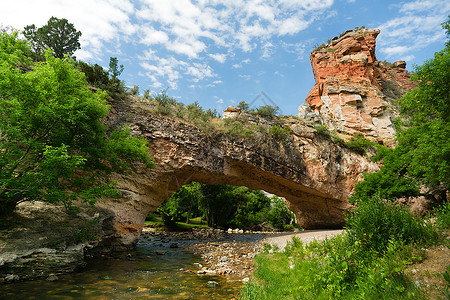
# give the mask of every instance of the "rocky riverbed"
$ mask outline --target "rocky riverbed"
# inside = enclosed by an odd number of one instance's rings
[[[144,228],[139,243],[144,244],[148,244],[163,250],[156,250],[158,255],[165,255],[165,248],[182,248],[201,256],[203,262],[197,264],[184,272],[192,272],[201,275],[231,275],[236,276],[245,281],[253,271],[254,263],[253,257],[264,249],[264,244],[270,244],[275,245],[281,250],[294,235],[307,243],[315,238],[320,239],[341,233],[343,230],[316,230],[312,231],[272,233],[266,232],[246,232],[235,230],[224,231],[219,229],[195,229],[191,232],[152,232],[150,228]]]
[[[253,257],[263,249],[263,242],[265,237],[265,233],[231,233],[218,229],[195,229],[191,232],[152,232],[144,227],[139,244],[149,244],[156,247],[165,248],[183,248],[196,254],[201,256],[203,263],[194,264],[191,269],[185,270],[185,272],[189,272],[196,273],[201,276],[206,275],[235,275],[245,280],[253,270]],[[161,255],[165,255],[165,250],[157,250],[157,254]]]

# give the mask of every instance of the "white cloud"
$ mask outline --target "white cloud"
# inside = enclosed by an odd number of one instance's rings
[[[153,56],[151,62],[144,61],[140,63],[141,67],[147,71],[146,75],[154,82],[160,82],[160,78],[167,78],[167,82],[172,89],[177,89],[178,85],[177,84],[178,80],[181,77],[179,69],[187,67],[187,63],[177,60],[172,57],[168,59],[160,58]]]
[[[146,73],[156,82],[168,81],[174,84],[181,78],[181,74],[190,76],[194,81],[216,76],[211,67],[205,64],[204,59],[205,55],[220,63],[224,63],[238,51],[250,52],[256,50],[261,51],[263,58],[269,58],[276,49],[274,40],[284,36],[289,36],[307,28],[311,23],[320,18],[333,4],[334,0],[250,0],[246,1],[236,0],[106,0],[80,0],[76,1],[64,0],[1,0],[0,5],[0,22],[20,29],[29,24],[41,26],[52,16],[68,19],[82,33],[81,44],[83,49],[74,54],[79,58],[97,60],[105,54],[106,42],[114,57],[122,44],[151,46],[154,52],[147,51],[135,54],[141,59],[141,65],[147,66]],[[242,67],[242,63],[233,65],[236,68]],[[201,69],[194,64],[202,64]]]
[[[204,79],[217,76],[211,67],[203,63],[190,63],[180,60],[173,57],[165,58],[158,57],[155,51],[150,49],[145,51],[143,55],[138,58],[141,59],[140,66],[146,70],[146,75],[152,82],[159,82],[165,79],[172,89],[177,89],[178,85],[177,81],[183,77],[194,82],[198,82]]]
[[[211,77],[215,76],[214,72],[213,72],[212,68],[205,64],[194,63],[193,65],[187,67],[185,74],[190,75],[193,77],[192,81],[197,82],[207,77]]]
[[[387,54],[388,57],[396,56],[405,54],[406,53],[409,51],[409,47],[405,46],[396,46],[392,47],[386,47],[382,49],[382,52]]]
[[[249,80],[253,77],[251,75],[241,74],[237,76],[246,80]]]
[[[226,54],[222,54],[219,53],[215,54],[209,54],[209,56],[213,59],[218,62],[223,63],[226,61],[227,56]]]
[[[426,47],[432,43],[445,40],[445,35],[444,31],[441,27],[441,23],[445,21],[450,12],[450,2],[446,0],[420,0],[412,2],[402,3],[397,6],[400,16],[390,20],[379,26],[381,32],[378,41],[379,50],[389,58],[396,60],[401,59],[405,60],[412,57],[412,52]]]
[[[144,27],[141,29],[141,33],[143,36],[140,42],[146,45],[161,44],[168,42],[169,38],[169,37],[166,32],[157,30],[151,27]]]
[[[274,49],[273,51],[274,45],[270,42],[268,42],[262,46],[263,52],[262,57],[260,58],[266,59],[270,58],[273,53]]]
[[[243,60],[238,64],[234,64],[233,63],[232,68],[242,68],[244,64],[248,64],[252,61],[248,58],[244,60]]]
[[[221,104],[225,103],[224,102],[224,100],[222,99],[220,99],[216,101],[216,103]]]
[[[412,61],[416,58],[415,57],[414,55],[410,55],[403,57],[403,60],[407,62]]]
[[[169,40],[166,44],[167,50],[186,55],[190,58],[196,58],[201,53],[206,51],[211,41],[214,46],[230,49],[237,47],[244,51],[249,51],[262,46],[273,37],[293,34],[305,29],[322,13],[333,4],[333,0],[298,0],[264,1],[259,0],[245,1],[216,0],[212,1],[200,0],[173,0],[169,1],[153,0],[141,0],[142,5],[136,14],[145,29],[148,25],[151,28],[159,26],[157,31],[164,31]]]
[[[282,42],[282,48],[288,53],[294,54],[297,56],[297,60],[301,60],[306,58],[307,57],[306,53],[306,49],[312,45],[313,44],[313,40],[307,40],[307,41],[296,43],[288,43]]]
[[[131,37],[137,30],[137,26],[131,22],[130,17],[134,10],[133,5],[130,0],[99,0],[95,1],[87,0],[70,1],[46,0],[34,1],[36,0],[2,0],[0,3],[0,22],[5,25],[9,25],[18,29],[22,29],[27,25],[34,24],[39,27],[44,25],[50,17],[66,18],[71,23],[73,23],[76,29],[82,32],[80,41],[83,51],[76,51],[76,56],[81,59],[88,59],[97,57],[102,52],[102,48],[105,42],[116,40],[118,44],[121,40],[125,40]]]

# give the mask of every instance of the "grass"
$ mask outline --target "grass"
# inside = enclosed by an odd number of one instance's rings
[[[347,221],[352,227],[347,227],[343,234],[320,242],[314,241],[305,245],[298,239],[293,239],[285,248],[284,252],[268,253],[268,246],[265,252],[256,256],[257,268],[251,281],[244,286],[241,295],[242,299],[426,299],[427,291],[418,286],[406,275],[405,271],[408,266],[420,263],[425,257],[424,249],[433,244],[442,244],[448,246],[448,242],[444,235],[437,239],[438,230],[448,230],[449,209],[447,205],[440,209],[436,215],[438,227],[430,228],[429,222],[416,218],[400,207],[385,201],[375,201],[361,204],[359,212],[349,216]],[[381,230],[384,235],[380,241],[379,228],[384,224],[390,224]],[[448,288],[443,287],[442,298],[448,295]],[[450,275],[445,272],[442,276],[450,281]]]
[[[361,256],[348,245],[347,237],[343,235],[326,241],[313,243],[308,246],[298,242],[286,251],[270,254],[266,253],[258,255],[255,259],[258,265],[251,282],[245,285],[241,295],[243,299],[377,299],[423,299],[423,292],[403,274],[402,270],[406,264],[406,258],[411,253],[409,249],[405,250],[398,245],[393,245],[381,258],[371,253],[366,257]]]
[[[200,217],[190,219],[190,223],[188,224],[184,222],[175,222],[175,227],[171,227],[169,228],[165,225],[161,216],[151,215],[151,217],[146,219],[150,219],[145,221],[144,225],[149,227],[158,228],[164,230],[186,231],[188,231],[192,229],[193,228],[209,228],[208,226],[204,224]]]

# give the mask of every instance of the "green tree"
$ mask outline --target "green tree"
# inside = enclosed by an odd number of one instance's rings
[[[109,73],[112,79],[118,79],[119,75],[120,76],[124,69],[124,67],[121,63],[121,65],[118,64],[118,60],[117,57],[110,57],[109,68]]]
[[[82,32],[76,30],[73,24],[69,23],[67,19],[59,19],[55,17],[51,17],[45,26],[38,28],[33,24],[25,27],[23,33],[26,38],[31,42],[34,52],[41,55],[46,48],[50,48],[56,58],[62,58],[67,54],[71,56],[77,50],[81,48],[79,41]]]
[[[198,203],[202,196],[201,189],[201,184],[197,182],[193,182],[193,183],[183,186],[178,190],[168,199],[163,203],[159,210],[171,221],[181,221],[182,215],[186,214],[186,223],[189,224],[191,215],[194,211],[198,210]]]
[[[75,62],[67,56],[62,59],[53,57],[49,50],[45,54],[45,61],[34,64],[32,71],[22,72],[23,68],[29,69],[31,62],[27,56],[30,50],[25,43],[17,39],[17,32],[10,35],[4,32],[0,34],[0,214],[10,213],[18,203],[27,200],[44,200],[50,202],[62,202],[70,209],[74,200],[82,199],[92,203],[101,195],[114,195],[116,191],[112,183],[101,181],[101,172],[111,166],[123,171],[133,160],[140,160],[150,167],[154,164],[149,156],[146,141],[130,136],[130,129],[114,129],[110,135],[106,134],[108,128],[103,123],[109,109],[105,102],[106,94],[102,91],[92,92],[88,89],[85,76],[75,68]]]
[[[238,108],[242,110],[248,110],[249,108],[249,103],[248,105],[245,101],[241,101],[238,105],[237,108]]]
[[[398,145],[393,149],[382,151],[380,156],[383,160],[383,165],[379,172],[366,175],[365,180],[356,186],[354,199],[363,198],[369,198],[375,193],[382,197],[395,197],[417,195],[419,191],[418,186],[423,185],[437,189],[445,195],[450,183],[450,69],[450,45],[447,41],[445,49],[434,54],[434,58],[428,60],[421,66],[416,66],[411,79],[417,83],[418,87],[404,95],[398,102],[401,109],[401,119],[397,120],[397,137]],[[446,30],[450,39],[449,20],[442,24]]]
[[[275,117],[279,112],[279,107],[277,106],[267,105],[263,105],[265,106],[261,106],[256,109],[256,113],[263,117]]]
[[[125,89],[124,84],[125,83],[118,78],[122,73],[124,69],[124,68],[123,64],[119,65],[117,57],[110,57],[109,68],[108,72],[110,76],[109,84],[108,85],[107,90],[118,93],[123,92]]]
[[[148,89],[146,89],[143,96],[145,99],[150,99],[151,97],[151,91]]]

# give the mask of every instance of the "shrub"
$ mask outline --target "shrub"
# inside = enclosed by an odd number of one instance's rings
[[[314,128],[316,129],[318,134],[322,136],[327,138],[331,138],[331,134],[327,127],[323,125],[315,125]]]
[[[442,204],[436,209],[436,224],[439,228],[444,229],[450,228],[450,202],[446,202]]]
[[[164,115],[170,115],[174,112],[173,107],[173,106],[177,104],[176,100],[174,98],[170,97],[166,94],[167,89],[163,89],[158,94],[153,97],[153,100],[157,102],[157,104],[156,111],[161,114]]]
[[[271,225],[275,228],[281,230],[283,229],[285,225],[291,224],[294,220],[295,216],[287,207],[283,199],[276,196],[273,196],[271,200],[271,209],[268,213],[266,218]]]
[[[275,117],[279,112],[279,106],[265,105],[256,109],[256,113],[261,116],[264,117]]]
[[[398,204],[375,197],[367,200],[359,200],[356,209],[347,219],[347,230],[352,241],[359,241],[360,247],[369,250],[373,250],[379,253],[387,249],[389,241],[393,239],[408,244],[418,242],[427,243],[436,239],[436,233],[430,223],[425,224],[424,220],[419,217],[414,217],[407,209],[402,207]]]
[[[160,105],[165,106],[174,105],[177,103],[175,99],[167,95],[167,89],[163,89],[156,96],[155,94],[154,100]]]
[[[279,125],[273,125],[273,126],[269,128],[269,133],[272,138],[279,141],[286,141],[290,135],[291,133],[291,129],[288,127],[283,128]]]
[[[150,99],[151,98],[150,91],[148,88],[147,90],[145,90],[143,97],[146,99]]]
[[[248,110],[249,108],[249,103],[248,105],[245,101],[241,101],[238,105],[237,108],[238,108],[242,110]]]
[[[139,85],[134,85],[130,90],[130,94],[135,95],[139,95],[139,89],[140,89]]]
[[[77,67],[80,71],[84,73],[88,82],[89,83],[97,88],[106,89],[109,83],[109,77],[108,72],[104,70],[101,66],[97,64],[91,65],[81,61],[77,61]]]
[[[245,128],[242,123],[233,118],[229,118],[224,120],[225,128],[225,133],[229,135],[232,139],[236,139],[239,137],[252,137],[254,132],[250,130]]]
[[[366,139],[365,139],[363,135],[359,133],[356,133],[350,140],[350,141],[345,143],[345,146],[358,153],[362,155],[366,154],[366,149],[375,145],[376,144],[372,142]]]

